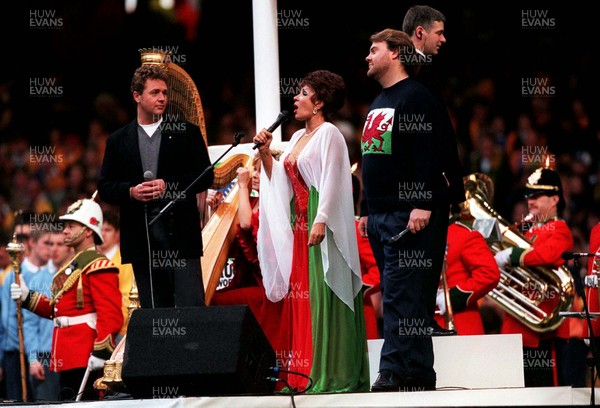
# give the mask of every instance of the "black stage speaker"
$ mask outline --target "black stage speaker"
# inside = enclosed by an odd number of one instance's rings
[[[187,396],[248,395],[272,394],[275,383],[266,379],[274,374],[270,367],[276,367],[276,355],[248,305],[234,306],[216,306],[179,308],[137,309],[132,313],[127,331],[121,376],[125,386],[133,398],[173,398]]]

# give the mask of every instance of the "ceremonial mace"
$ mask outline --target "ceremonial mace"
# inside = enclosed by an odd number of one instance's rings
[[[22,393],[23,401],[27,403],[27,380],[26,382],[27,375],[25,361],[23,327],[22,304],[21,298],[16,300],[17,323],[19,343],[20,365],[21,371]],[[17,240],[16,229],[14,230],[12,241],[6,245],[6,251],[9,253],[12,263],[14,274],[15,283],[20,286],[20,267],[25,249],[24,245]]]

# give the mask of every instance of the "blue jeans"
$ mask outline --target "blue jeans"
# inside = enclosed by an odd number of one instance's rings
[[[448,224],[448,213],[442,215],[442,211],[434,210],[431,215],[428,226],[414,235],[409,232],[396,243],[391,244],[387,241],[407,227],[410,212],[406,211],[369,214],[367,228],[370,243],[380,271],[383,306],[383,322],[384,342],[381,353],[379,370],[390,370],[402,378],[431,381],[436,381],[436,374],[433,367],[434,358],[430,324],[431,318],[428,306],[431,298],[435,296],[438,287],[428,284],[433,273],[439,275],[436,269],[442,266],[445,244],[443,230]]]

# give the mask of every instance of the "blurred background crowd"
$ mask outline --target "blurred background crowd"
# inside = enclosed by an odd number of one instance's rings
[[[341,2],[278,0],[278,23],[281,109],[290,108],[301,77],[313,69],[330,69],[345,77],[349,100],[336,120],[348,143],[351,161],[360,167],[360,137],[367,107],[379,90],[376,82],[366,77],[369,34],[387,27],[401,28],[402,16],[412,4],[429,4],[445,13],[447,42],[434,63],[439,65],[449,111],[454,122],[465,175],[476,171],[489,175],[495,184],[494,206],[508,221],[520,221],[527,212],[521,189],[530,172],[547,163],[558,171],[563,179],[567,209],[563,215],[573,232],[576,252],[587,251],[590,228],[600,220],[600,139],[596,95],[599,88],[590,41],[592,21],[578,2],[549,7],[546,3],[508,6],[504,4],[484,5],[474,2],[380,2],[351,10]],[[12,12],[2,30],[8,42],[0,79],[0,231],[4,242],[11,237],[15,210],[60,215],[76,198],[89,198],[95,191],[107,136],[133,118],[134,107],[128,85],[133,72],[140,64],[138,49],[154,47],[173,52],[173,60],[190,74],[199,89],[205,114],[209,146],[231,143],[234,132],[245,131],[248,144],[260,124],[254,124],[254,72],[252,32],[252,1],[245,0],[232,3],[213,0],[131,1],[120,0],[62,1],[31,2]],[[292,120],[281,129],[285,141],[299,124]]]

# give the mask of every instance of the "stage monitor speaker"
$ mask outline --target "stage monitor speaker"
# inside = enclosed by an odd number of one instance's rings
[[[132,313],[127,332],[123,359],[122,380],[129,393],[135,398],[174,398],[186,396],[251,395],[272,395],[275,383],[266,379],[274,375],[271,367],[276,367],[276,355],[248,305],[234,306],[216,306],[179,308],[137,309]]]

